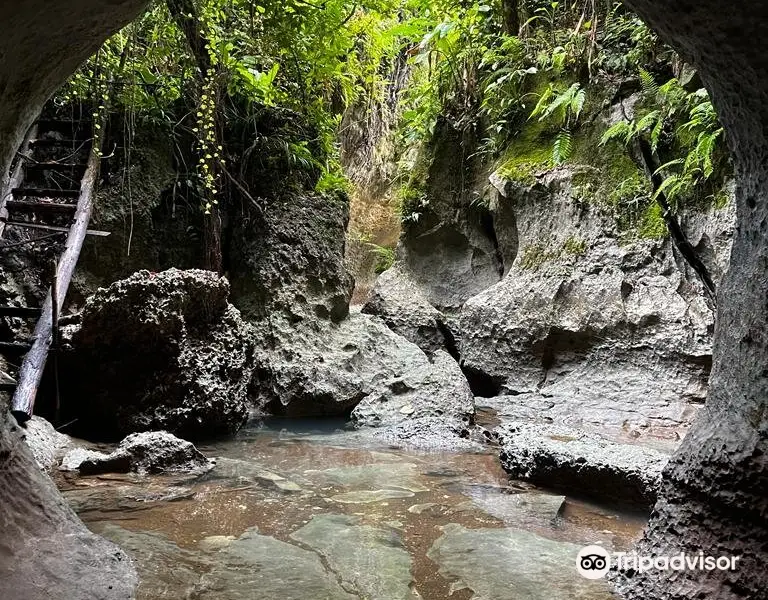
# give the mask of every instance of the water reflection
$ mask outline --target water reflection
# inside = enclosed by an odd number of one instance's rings
[[[508,480],[493,452],[423,454],[373,446],[358,434],[346,431],[341,420],[277,421],[245,429],[239,436],[200,447],[207,455],[218,458],[217,468],[201,478],[119,476],[84,478],[61,482],[67,498],[90,527],[123,545],[134,556],[143,579],[139,598],[215,598],[222,600],[259,597],[266,598],[421,598],[428,600],[483,598],[503,600],[522,597],[529,590],[545,590],[543,597],[567,600],[611,598],[605,583],[581,580],[574,570],[576,548],[595,542],[618,549],[627,549],[644,524],[643,516],[621,515],[578,500]]]

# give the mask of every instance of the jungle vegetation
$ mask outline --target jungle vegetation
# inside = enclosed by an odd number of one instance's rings
[[[673,210],[692,202],[720,201],[728,167],[722,132],[708,96],[694,71],[628,10],[610,0],[155,0],[142,17],[107,41],[58,94],[55,101],[62,108],[76,103],[120,115],[125,146],[130,149],[137,126],[148,124],[167,132],[176,146],[180,173],[175,190],[204,213],[207,264],[211,269],[221,270],[221,212],[236,199],[263,211],[261,192],[253,181],[272,172],[284,188],[294,186],[329,194],[345,193],[349,186],[339,159],[341,123],[349,107],[375,107],[395,92],[398,175],[403,220],[417,220],[424,202],[423,169],[416,163],[426,154],[437,127],[444,121],[458,131],[472,131],[478,145],[471,152],[492,170],[523,179],[533,171],[585,160],[586,149],[613,165],[610,198],[627,225],[643,235],[665,235],[654,198],[663,193]],[[401,88],[394,87],[390,76],[394,60],[407,64],[407,80]],[[643,140],[653,151],[654,165],[641,164],[636,146]],[[609,124],[600,115],[611,106],[621,106],[621,114]],[[650,185],[653,172],[662,180],[659,186]]]

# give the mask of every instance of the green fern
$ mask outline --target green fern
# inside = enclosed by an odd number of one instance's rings
[[[654,77],[650,72],[645,69],[641,68],[639,70],[639,76],[643,93],[648,97],[655,97],[659,92],[659,86]]]
[[[571,130],[563,129],[558,133],[553,146],[553,164],[559,165],[567,161],[571,156],[573,149],[573,143]]]

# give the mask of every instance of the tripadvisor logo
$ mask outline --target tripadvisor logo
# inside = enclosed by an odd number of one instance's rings
[[[599,579],[605,576],[613,564],[618,570],[632,570],[642,573],[653,569],[665,571],[703,570],[708,571],[719,570],[723,571],[736,569],[737,563],[741,557],[735,556],[708,556],[701,552],[693,554],[682,552],[669,556],[647,556],[624,552],[609,553],[603,546],[591,545],[580,549],[576,559],[576,567],[579,574],[588,579]]]

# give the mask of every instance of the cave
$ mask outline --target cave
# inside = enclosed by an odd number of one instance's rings
[[[688,436],[665,470],[661,493],[639,550],[654,554],[697,553],[702,546],[741,557],[741,568],[734,571],[688,572],[679,577],[661,571],[616,573],[613,580],[623,598],[639,600],[713,598],[726,600],[763,598],[766,587],[768,480],[766,446],[768,439],[768,301],[768,150],[766,105],[768,100],[768,57],[762,43],[768,33],[768,8],[753,0],[725,7],[713,1],[626,0],[630,6],[699,70],[725,127],[736,173],[737,224],[730,267],[718,292],[718,315],[709,399]],[[130,598],[138,581],[126,554],[86,530],[57,492],[52,482],[39,472],[22,440],[24,432],[3,408],[0,415],[0,508],[3,536],[0,546],[0,579],[8,599],[50,598],[54,588],[58,597],[77,598]],[[0,7],[0,82],[0,167],[5,177],[21,139],[48,97],[105,38],[136,16],[146,2],[130,0],[35,0],[22,3],[6,1]]]

